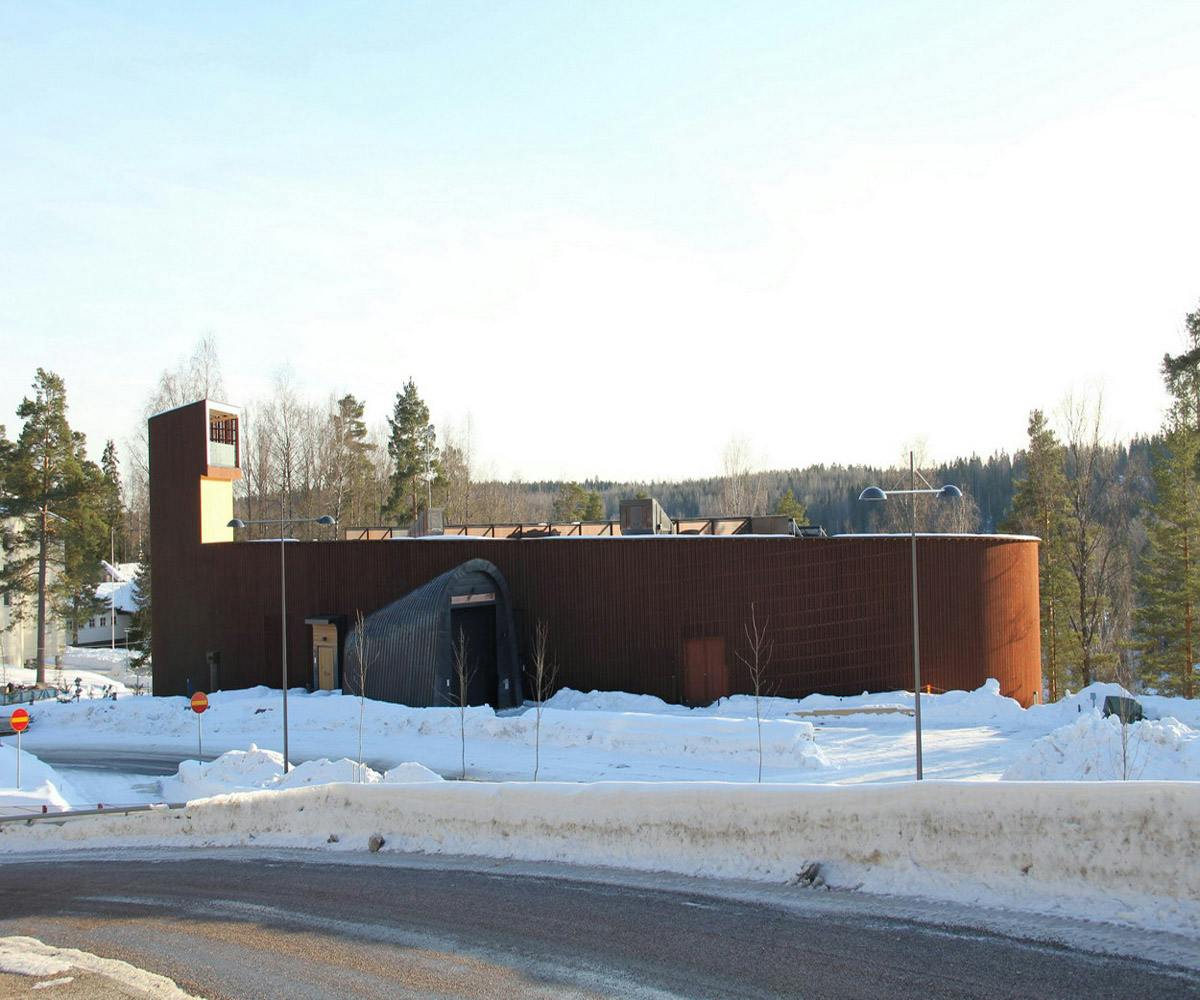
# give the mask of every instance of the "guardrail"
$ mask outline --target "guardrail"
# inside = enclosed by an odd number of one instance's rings
[[[47,822],[53,823],[92,816],[126,815],[137,812],[156,811],[165,811],[185,808],[187,803],[143,803],[117,806],[99,804],[93,809],[76,809],[57,812],[51,812],[43,805],[40,812],[18,815],[8,815],[0,816],[0,824]]]

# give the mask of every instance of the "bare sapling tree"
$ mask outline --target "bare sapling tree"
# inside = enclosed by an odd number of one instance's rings
[[[1125,693],[1117,701],[1118,709],[1116,714],[1120,723],[1120,739],[1119,746],[1121,781],[1129,781],[1136,764],[1142,738],[1140,727],[1134,724],[1138,721],[1139,717],[1133,695],[1135,683],[1135,671],[1124,661],[1120,661],[1116,671],[1116,680]]]
[[[765,690],[766,672],[773,654],[773,641],[768,638],[769,617],[758,623],[754,602],[750,606],[750,620],[744,627],[747,643],[747,650],[737,650],[736,655],[748,672],[754,701],[757,734],[758,766],[757,782],[762,783],[763,761],[762,724],[762,699],[771,693]]]
[[[540,768],[540,733],[543,705],[547,697],[554,689],[558,671],[558,662],[550,658],[548,651],[548,625],[540,619],[536,624],[532,654],[533,682],[535,701],[535,762],[533,780],[537,782]]]
[[[464,631],[460,628],[453,646],[454,667],[458,690],[458,705],[460,720],[461,778],[465,779],[466,773],[465,746],[465,720],[468,704],[469,688],[474,676],[469,660],[469,644]]]
[[[374,651],[365,624],[365,620],[361,610],[356,610],[354,629],[354,676],[358,691],[360,710],[358,725],[358,748],[355,775],[356,781],[362,780],[366,775],[363,758],[363,737],[365,714],[365,688],[370,668],[374,659]]]

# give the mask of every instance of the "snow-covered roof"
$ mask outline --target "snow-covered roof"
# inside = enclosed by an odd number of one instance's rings
[[[137,610],[136,605],[137,584],[133,579],[125,581],[108,581],[100,583],[97,587],[95,593],[97,601],[112,605],[118,612],[132,614]]]

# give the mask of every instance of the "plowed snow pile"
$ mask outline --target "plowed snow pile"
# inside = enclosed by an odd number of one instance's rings
[[[63,811],[84,800],[81,795],[53,769],[28,752],[21,750],[21,781],[20,790],[15,786],[17,751],[15,747],[5,744],[0,746],[0,814],[6,815],[33,814],[41,813],[43,805],[51,812]]]
[[[1200,732],[1173,718],[1136,722],[1124,727],[1117,716],[1104,717],[1093,711],[1033,742],[1028,750],[1003,772],[1002,779],[1009,780],[1194,780],[1200,777]]]
[[[285,777],[283,773],[283,756],[276,751],[261,749],[252,744],[249,751],[228,751],[209,763],[192,760],[181,762],[176,775],[163,780],[164,797],[171,801],[189,801],[227,793],[273,789],[288,789],[341,782],[371,784],[381,782],[392,784],[443,780],[439,775],[417,763],[402,763],[382,774],[366,765],[344,758],[334,761],[326,759],[311,760],[291,767]]]

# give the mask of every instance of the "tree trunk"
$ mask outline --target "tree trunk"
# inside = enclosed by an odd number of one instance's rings
[[[45,682],[46,610],[47,559],[47,537],[48,515],[47,507],[43,504],[41,515],[41,527],[39,543],[37,619],[36,627],[37,641],[36,684],[42,686]]]

